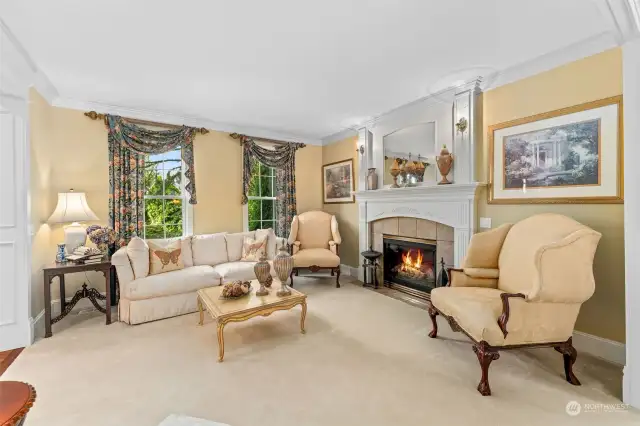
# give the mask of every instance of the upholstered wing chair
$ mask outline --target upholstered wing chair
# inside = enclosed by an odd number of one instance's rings
[[[340,275],[340,269],[339,246],[342,240],[339,232],[337,218],[333,215],[320,211],[310,211],[294,216],[288,241],[291,248],[291,253],[294,260],[294,266],[291,277],[291,283],[293,287],[293,273],[298,277],[300,269],[308,269],[314,272],[323,269],[329,269],[332,276],[336,275],[336,287],[340,287],[339,279]]]
[[[593,259],[601,234],[568,217],[556,214],[543,214],[530,217],[514,225],[506,224],[493,230],[473,235],[461,269],[450,269],[450,285],[432,290],[429,312],[433,325],[430,337],[437,337],[437,314],[444,316],[454,331],[461,331],[471,339],[482,370],[478,391],[483,395],[491,395],[488,377],[490,362],[499,358],[498,351],[528,347],[553,347],[563,355],[566,380],[573,385],[581,385],[571,369],[578,355],[572,344],[572,335],[581,304],[590,298],[594,292]]]

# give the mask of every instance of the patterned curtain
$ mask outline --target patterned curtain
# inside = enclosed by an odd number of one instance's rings
[[[276,169],[276,205],[277,225],[276,234],[280,237],[286,237],[293,218],[297,213],[296,202],[295,169],[295,154],[298,149],[304,147],[304,144],[291,143],[276,145],[274,149],[265,148],[257,144],[251,139],[243,138],[243,189],[242,204],[248,204],[248,194],[253,167],[257,161],[265,165]]]
[[[146,155],[163,153],[181,147],[181,155],[187,169],[185,173],[186,183],[185,188],[190,196],[189,202],[193,205],[197,203],[194,173],[193,141],[197,129],[184,126],[175,130],[154,131],[127,122],[119,116],[107,115],[109,155],[109,180],[110,184],[109,211],[111,225],[117,235],[117,245],[121,247],[127,244],[131,238],[142,232],[144,217],[144,160]]]

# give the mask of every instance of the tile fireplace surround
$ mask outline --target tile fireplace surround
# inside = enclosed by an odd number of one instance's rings
[[[356,198],[359,208],[359,244],[360,252],[367,250],[370,245],[377,251],[382,251],[382,235],[394,235],[405,237],[429,239],[437,241],[437,262],[443,256],[446,264],[458,267],[465,255],[469,241],[475,230],[476,222],[476,205],[479,189],[485,185],[477,182],[463,184],[439,185],[429,185],[405,188],[370,190],[356,192]],[[360,267],[359,275],[363,275]],[[360,281],[364,278],[359,276]]]

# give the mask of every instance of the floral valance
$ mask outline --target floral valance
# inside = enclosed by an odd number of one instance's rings
[[[253,166],[258,162],[269,167],[273,167],[276,171],[276,211],[277,223],[275,233],[280,237],[286,237],[293,218],[297,213],[295,174],[295,152],[305,145],[296,143],[284,143],[276,145],[273,149],[266,148],[257,144],[250,138],[242,137],[243,149],[243,185],[242,204],[247,204]]]
[[[180,146],[182,159],[186,165],[185,176],[186,180],[185,189],[189,194],[189,204],[197,204],[194,166],[193,143],[197,129],[185,126],[174,129],[162,130],[152,130],[128,122],[120,116],[106,115],[109,132],[109,145],[118,144],[138,154],[158,154],[174,150]]]

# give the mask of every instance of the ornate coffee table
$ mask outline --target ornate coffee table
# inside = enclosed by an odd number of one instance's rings
[[[222,286],[211,287],[202,289],[197,292],[200,317],[199,324],[203,325],[205,307],[217,324],[217,334],[219,346],[219,362],[223,362],[224,354],[224,339],[223,330],[225,325],[230,322],[241,322],[257,316],[268,316],[272,313],[279,310],[289,310],[298,305],[302,307],[300,323],[301,333],[305,333],[304,323],[307,309],[306,300],[306,295],[292,288],[290,296],[278,297],[276,293],[280,286],[280,281],[275,277],[270,292],[267,296],[258,296],[254,293],[260,286],[257,280],[251,281],[252,289],[249,295],[236,299],[221,299]]]

